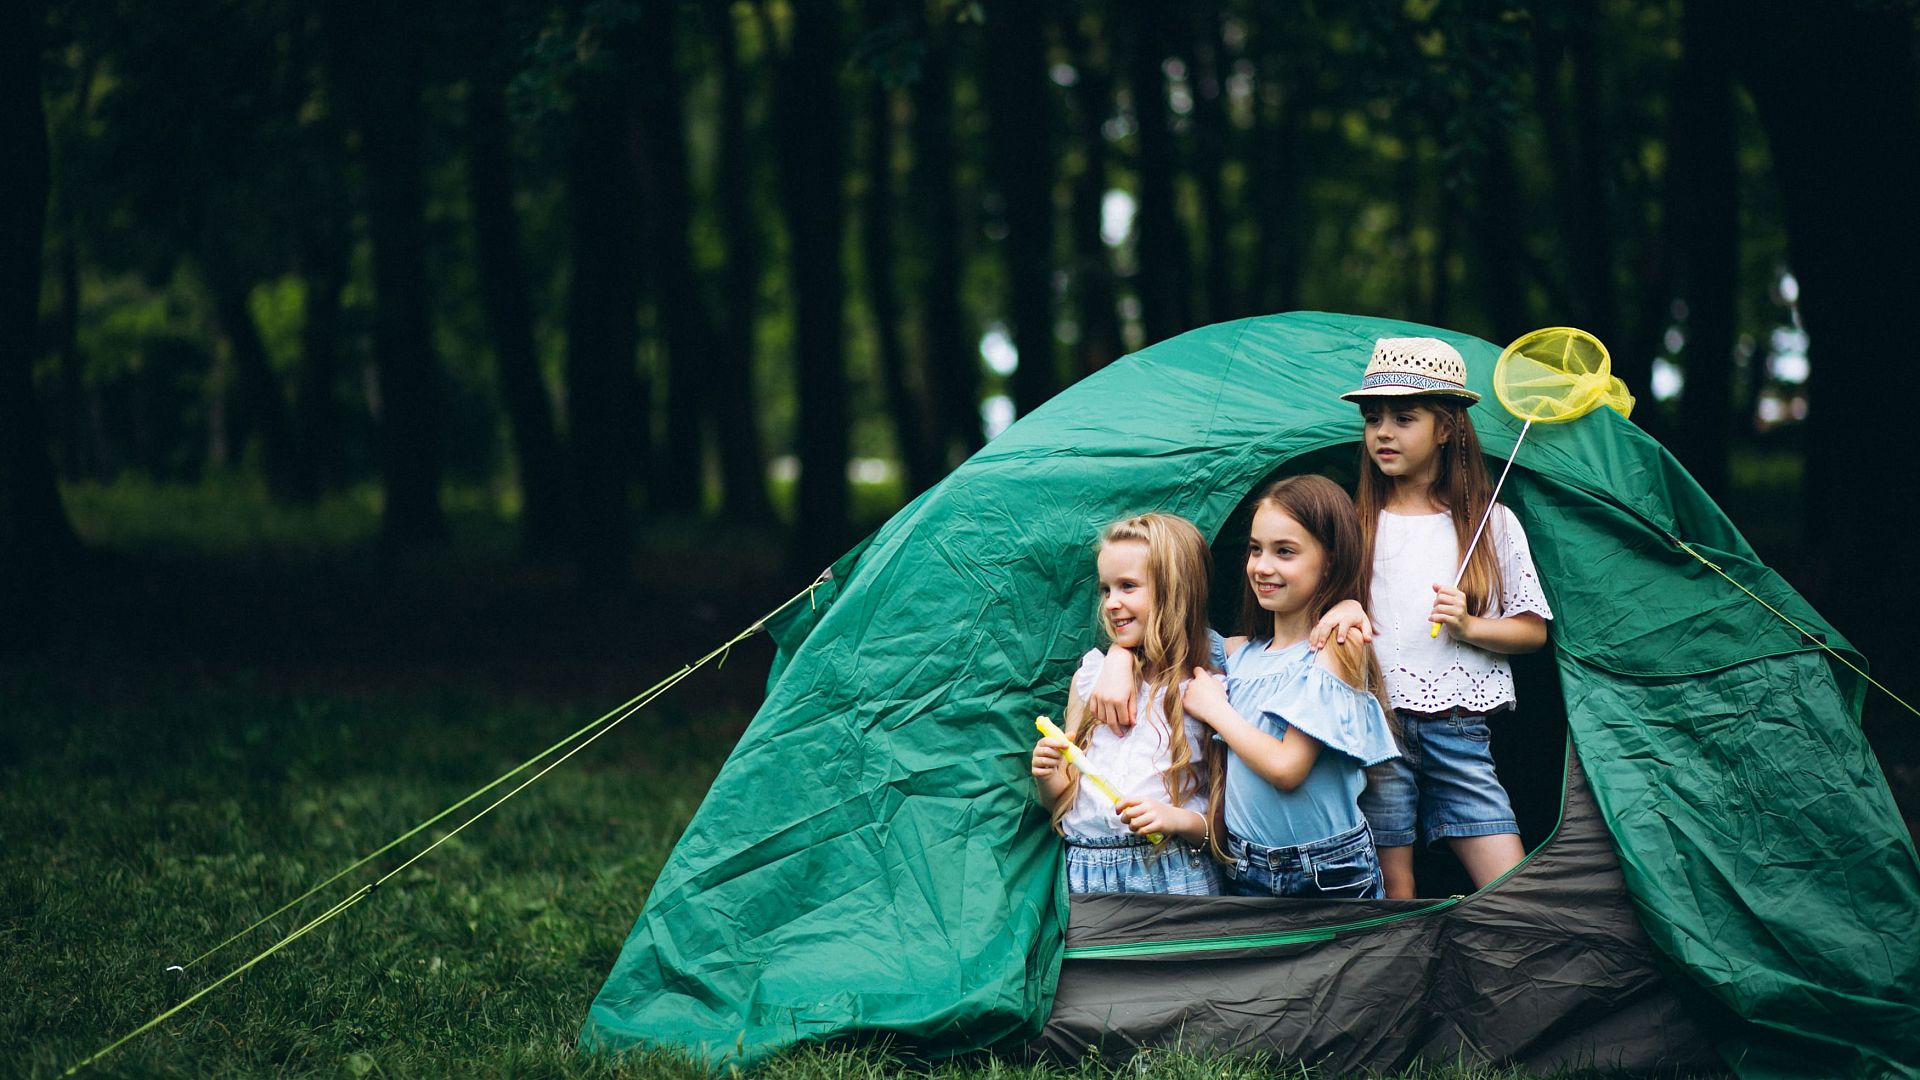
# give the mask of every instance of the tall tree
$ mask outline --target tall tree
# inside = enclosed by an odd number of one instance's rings
[[[1300,192],[1303,182],[1299,145],[1303,135],[1304,104],[1311,86],[1309,65],[1298,61],[1289,36],[1297,22],[1286,17],[1288,13],[1270,8],[1257,11],[1250,18],[1249,51],[1255,59],[1257,80],[1255,89],[1253,150],[1250,161],[1256,234],[1247,289],[1250,306],[1260,311],[1285,311],[1299,307],[1301,267],[1305,246],[1300,237]]]
[[[642,4],[633,43],[640,72],[637,78],[639,138],[632,143],[643,208],[643,255],[656,302],[665,353],[666,426],[661,456],[662,469],[649,499],[650,509],[685,514],[700,510],[704,482],[704,420],[711,411],[707,405],[709,388],[699,369],[718,351],[718,335],[700,270],[693,257],[689,233],[693,213],[678,43],[678,7],[675,3]],[[718,393],[731,393],[732,387],[713,387]]]
[[[564,465],[549,393],[539,370],[518,214],[515,209],[506,85],[512,74],[507,44],[495,19],[487,13],[471,20],[465,32],[471,59],[467,123],[467,159],[483,308],[492,342],[500,392],[513,437],[522,499],[522,546],[529,554],[544,555],[562,551],[568,539],[569,514]]]
[[[402,544],[441,543],[448,537],[441,501],[441,378],[431,333],[423,168],[426,119],[423,102],[425,57],[432,22],[418,6],[359,0],[337,6],[333,29],[340,81],[361,139],[375,298],[373,337],[378,374],[380,455],[385,505],[382,531],[390,542]]]
[[[845,215],[843,190],[845,129],[839,75],[843,61],[837,0],[799,0],[794,4],[789,43],[777,64],[776,116],[780,139],[782,193],[789,234],[789,272],[795,296],[795,353],[800,417],[796,555],[803,567],[816,568],[836,557],[850,539],[850,491],[847,473],[850,434],[844,340],[845,278],[841,255]]]
[[[974,336],[962,304],[963,251],[959,213],[959,158],[955,122],[956,41],[952,24],[946,16],[927,18],[928,5],[914,4],[922,12],[921,35],[926,43],[920,75],[913,92],[912,169],[913,214],[926,268],[921,302],[926,371],[942,420],[942,444],[949,463],[978,449],[983,442],[980,415],[980,362]]]
[[[1,619],[0,651],[32,639],[46,600],[43,574],[52,562],[79,549],[60,500],[32,378],[45,217],[48,200],[48,145],[40,82],[41,4],[27,0],[0,9],[0,146],[6,147],[13,164],[0,173],[0,607],[13,614]]]
[[[1918,659],[1901,615],[1920,606],[1920,572],[1899,555],[1906,542],[1888,508],[1913,490],[1912,463],[1877,420],[1906,367],[1912,337],[1900,314],[1920,291],[1920,213],[1904,163],[1920,159],[1920,130],[1911,20],[1895,8],[1872,4],[1769,0],[1745,8],[1734,22],[1736,63],[1766,132],[1783,199],[1792,269],[1801,284],[1801,308],[1811,344],[1805,489],[1806,536],[1834,570],[1827,608],[1854,641],[1880,663],[1898,671]]]
[[[1170,123],[1165,63],[1173,44],[1186,40],[1183,0],[1132,0],[1124,6],[1130,17],[1129,84],[1137,125],[1137,266],[1136,279],[1147,343],[1152,343],[1193,328],[1193,317],[1187,282],[1189,263],[1188,246],[1177,210],[1175,190],[1178,149]]]
[[[986,7],[988,69],[980,80],[991,122],[988,155],[1004,209],[1007,233],[1004,243],[1013,337],[1020,361],[1010,380],[1015,408],[1024,415],[1042,404],[1059,389],[1052,302],[1054,145],[1055,109],[1049,85],[1047,54],[1048,24],[1055,5],[1044,0],[995,0]]]
[[[905,341],[898,293],[895,220],[897,214],[895,153],[898,142],[895,114],[901,86],[918,70],[919,54],[907,23],[888,0],[879,0],[868,7],[871,23],[863,43],[865,55],[864,184],[859,217],[861,278],[874,331],[877,358],[897,446],[904,464],[907,496],[915,496],[936,484],[946,471],[944,448],[921,380],[916,377]]]
[[[1199,274],[1203,288],[1199,322],[1214,323],[1238,314],[1242,305],[1233,288],[1230,272],[1232,265],[1228,240],[1231,211],[1227,204],[1227,165],[1230,152],[1231,127],[1227,110],[1226,71],[1231,61],[1223,35],[1223,15],[1219,0],[1192,0],[1192,67],[1190,75],[1193,127],[1193,175],[1199,196],[1205,251]]]
[[[1682,24],[1682,53],[1673,93],[1674,135],[1672,147],[1673,199],[1671,203],[1680,234],[1689,327],[1683,357],[1686,375],[1674,450],[1694,478],[1713,496],[1724,497],[1729,485],[1729,442],[1731,437],[1732,379],[1739,238],[1738,175],[1734,97],[1731,15],[1718,0],[1686,0]]]
[[[650,406],[635,375],[640,297],[638,194],[627,142],[633,137],[629,87],[619,65],[601,63],[577,74],[568,173],[572,273],[567,304],[567,408],[575,484],[575,549],[581,584],[587,589],[625,584],[632,550],[631,489],[635,479],[634,446],[644,446]],[[643,430],[630,440],[629,428],[637,423]]]
[[[720,329],[717,364],[722,391],[710,397],[716,426],[723,485],[723,515],[734,521],[761,523],[773,518],[767,490],[764,443],[759,426],[757,380],[754,370],[758,304],[763,272],[765,243],[754,196],[756,181],[764,174],[748,124],[749,99],[757,96],[739,53],[739,36],[730,3],[704,5],[715,46],[720,85],[720,160],[715,182],[715,198],[726,252],[725,287],[727,317]]]
[[[1573,0],[1554,18],[1539,16],[1535,56],[1536,104],[1547,139],[1547,150],[1554,177],[1564,263],[1571,275],[1571,297],[1578,324],[1607,341],[1619,340],[1612,203],[1608,193],[1612,163],[1602,95],[1604,72],[1600,56],[1601,17],[1597,0]],[[1629,366],[1621,372],[1623,378],[1636,376]]]
[[[1073,260],[1070,278],[1079,333],[1075,374],[1082,375],[1101,368],[1126,351],[1118,313],[1112,260],[1103,233],[1105,199],[1109,188],[1109,145],[1105,129],[1115,110],[1112,56],[1107,34],[1090,32],[1089,24],[1097,25],[1097,16],[1083,8],[1063,20],[1063,36],[1076,63],[1076,79],[1071,97],[1072,134],[1080,162],[1080,172],[1073,177],[1069,228]]]

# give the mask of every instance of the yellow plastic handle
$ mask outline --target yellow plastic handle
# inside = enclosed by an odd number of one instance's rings
[[[1437,639],[1439,633],[1442,625],[1435,621],[1430,628],[1430,639]]]
[[[1089,769],[1081,751],[1049,717],[1043,715],[1036,717],[1035,726],[1043,736],[1058,738],[1067,743],[1063,756],[1067,764],[1079,768],[1083,778],[1105,795],[1117,806],[1124,797],[1104,779]],[[1149,833],[1146,838],[1156,846],[1164,841],[1164,835],[1159,833]]]

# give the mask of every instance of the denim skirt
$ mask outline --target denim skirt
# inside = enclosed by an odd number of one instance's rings
[[[1155,846],[1145,838],[1133,835],[1116,837],[1068,836],[1065,843],[1069,893],[1161,893],[1202,896],[1220,895],[1220,876],[1217,864],[1205,851],[1172,836]]]

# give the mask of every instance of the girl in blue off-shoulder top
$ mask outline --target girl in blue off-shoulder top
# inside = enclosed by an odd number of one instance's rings
[[[1234,895],[1355,898],[1382,897],[1382,878],[1372,836],[1358,805],[1368,766],[1400,756],[1379,694],[1380,676],[1370,651],[1355,634],[1316,653],[1306,641],[1316,621],[1340,601],[1358,598],[1365,553],[1352,500],[1336,484],[1316,475],[1280,480],[1260,494],[1248,546],[1243,614],[1249,636],[1229,641],[1225,681],[1197,669],[1183,701],[1188,715],[1207,725],[1229,750],[1227,767],[1211,786],[1209,837],[1215,856],[1226,863],[1225,891]]]

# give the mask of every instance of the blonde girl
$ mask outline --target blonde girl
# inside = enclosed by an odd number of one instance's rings
[[[1045,736],[1034,745],[1030,771],[1065,843],[1069,892],[1154,892],[1212,896],[1219,892],[1219,873],[1207,853],[1209,792],[1220,770],[1221,751],[1186,711],[1187,673],[1204,668],[1216,654],[1205,620],[1212,561],[1206,541],[1191,523],[1173,514],[1149,513],[1115,522],[1103,531],[1096,554],[1099,588],[1098,625],[1108,641],[1125,647],[1138,657],[1137,713],[1125,739],[1110,728],[1089,722],[1085,700],[1106,662],[1103,650],[1089,650],[1073,680],[1064,733],[1094,760],[1102,776],[1126,797],[1116,806],[1099,792],[1079,783],[1078,771],[1063,762],[1064,741]],[[1155,833],[1165,838],[1157,846],[1147,838]]]

